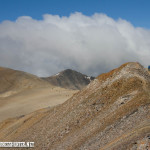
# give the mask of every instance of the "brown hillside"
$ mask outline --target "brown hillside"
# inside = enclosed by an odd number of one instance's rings
[[[42,108],[54,106],[62,103],[72,96],[77,91],[73,90],[64,89],[51,85],[49,82],[45,81],[34,75],[20,71],[15,70],[11,69],[5,68],[0,67],[0,121],[12,117],[14,117],[27,114]]]
[[[99,76],[84,89],[62,104],[52,108],[38,111],[21,118],[17,118],[5,121],[0,124],[0,141],[35,141],[35,150],[41,150],[42,148],[45,150],[106,150],[137,150],[141,149],[143,150],[150,149],[150,78],[150,74],[138,63],[127,63],[108,73]]]
[[[42,87],[49,86],[53,87],[50,84],[36,76],[25,72],[20,71],[7,68],[0,67],[0,94],[5,93],[6,96],[12,93],[12,94],[22,90],[24,89],[28,89],[38,87]]]

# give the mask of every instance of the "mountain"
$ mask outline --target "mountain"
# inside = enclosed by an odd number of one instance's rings
[[[99,76],[85,88],[66,101],[66,102],[60,105],[40,110],[19,118],[9,119],[0,123],[0,141],[31,141],[35,142],[35,150],[47,149],[50,150],[64,150],[68,149],[75,150],[137,150],[145,150],[150,149],[150,84],[150,75],[146,69],[138,63],[131,63],[133,62],[124,64],[118,68]]]
[[[19,116],[27,114],[42,108],[48,107],[52,107],[54,106],[62,103],[72,96],[72,95],[78,91],[74,90],[64,89],[62,88],[53,86],[48,82],[34,75],[24,72],[7,68],[0,67],[0,121],[7,119],[7,118]]]
[[[94,77],[89,77],[86,75],[80,73],[76,71],[70,69],[66,69],[68,70],[65,70],[55,75],[49,77],[43,78],[41,78],[47,81],[53,85],[58,86],[64,88],[76,90],[80,90],[86,86],[93,80],[94,80]]]
[[[0,94],[8,92],[6,95],[9,94],[15,93],[22,90],[27,89],[29,89],[37,87],[41,87],[50,86],[52,87],[52,85],[36,76],[25,72],[11,69],[2,67],[0,67]]]

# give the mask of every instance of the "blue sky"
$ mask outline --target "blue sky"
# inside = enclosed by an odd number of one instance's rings
[[[150,64],[149,60],[150,54],[150,0],[0,0],[0,66],[1,66],[24,71],[40,76],[47,76],[52,75],[69,68],[84,73],[84,74],[96,76],[102,73],[107,72],[127,62],[140,62],[145,68]],[[9,21],[3,21],[5,20],[11,20]]]
[[[97,12],[98,13],[104,13],[111,17],[115,19],[121,18],[126,20],[130,22],[135,26],[137,27],[138,26],[146,28],[150,28],[150,21],[149,17],[150,11],[149,7],[150,5],[150,0],[0,0],[0,22],[4,21],[5,20],[11,20],[13,21],[20,16],[30,16],[35,19],[42,19],[42,15],[45,14],[50,14],[64,16],[68,16],[72,13],[76,12],[80,12],[84,14],[89,16],[92,15]]]

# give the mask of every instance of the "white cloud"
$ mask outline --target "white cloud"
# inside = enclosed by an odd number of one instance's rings
[[[61,17],[54,15],[47,14],[43,16],[43,20],[35,20],[30,17],[26,16],[19,17],[15,22],[5,21],[0,24],[0,66],[3,66],[21,70],[42,76],[48,76],[56,73],[64,69],[71,68],[89,75],[97,75],[103,72],[109,71],[109,70],[122,64],[129,61],[137,61],[146,66],[149,65],[150,49],[150,31],[142,28],[136,28],[130,23],[125,20],[119,19],[120,20],[115,20],[111,18],[104,14],[95,14],[92,16],[86,16],[80,13],[75,13],[67,17]]]

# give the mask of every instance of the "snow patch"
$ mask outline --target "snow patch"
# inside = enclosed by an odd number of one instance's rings
[[[61,73],[58,73],[53,76],[57,76]]]
[[[85,76],[85,78],[91,81],[91,77],[87,76]]]

